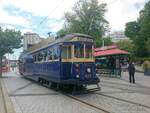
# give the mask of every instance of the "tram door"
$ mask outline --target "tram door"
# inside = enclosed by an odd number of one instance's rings
[[[61,73],[64,79],[68,79],[71,78],[71,72],[72,68],[71,70],[72,66],[71,58],[72,54],[71,56],[71,50],[72,46],[69,45],[65,46],[67,45],[64,46],[63,44],[61,51]]]

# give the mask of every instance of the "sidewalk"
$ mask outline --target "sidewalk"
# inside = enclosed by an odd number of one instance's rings
[[[144,71],[142,67],[140,66],[135,66],[136,70],[136,72],[144,73]]]
[[[136,84],[139,84],[150,88],[150,76],[145,76],[144,73],[142,73],[136,72],[135,75],[135,80]],[[128,72],[124,72],[123,71],[122,76],[121,78],[127,81],[129,81],[129,73]]]
[[[0,78],[0,113],[15,113],[15,111],[12,104],[7,92],[6,89],[5,85],[3,81],[3,78]]]

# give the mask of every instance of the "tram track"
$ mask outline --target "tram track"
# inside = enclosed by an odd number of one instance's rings
[[[81,99],[69,94],[63,94],[66,96],[76,101],[91,107],[98,110],[102,111],[106,113],[115,113],[111,111],[110,111],[106,108],[105,108],[102,106],[94,105],[93,103],[87,102]]]
[[[60,93],[28,93],[26,94],[9,94],[10,97],[15,97],[28,96],[41,96],[54,95],[58,95]]]
[[[104,93],[93,93],[99,95],[110,98],[115,99],[120,101],[125,102],[139,106],[140,106],[150,109],[150,106],[149,106],[142,104],[131,101],[124,99],[112,96],[103,94]]]
[[[119,83],[116,83],[109,81],[103,80],[100,82],[105,83],[112,84],[124,86],[130,87],[133,88],[131,87],[135,88],[139,88],[144,89],[142,88],[150,90],[150,87],[145,86],[137,84],[138,83],[134,84],[130,85],[132,84]],[[120,80],[122,80],[121,78]]]
[[[23,96],[21,97],[26,96],[40,96],[55,95],[61,94],[65,96],[66,96],[66,97],[71,99],[75,101],[85,105],[91,108],[92,109],[93,109],[106,113],[115,113],[106,109],[108,108],[105,108],[101,106],[102,107],[92,104],[94,103],[90,103],[78,98],[77,97],[67,93],[65,93],[61,91],[56,91],[56,89],[52,89],[56,92],[52,93],[44,93],[30,94],[32,93],[28,94],[30,93],[26,94],[16,94],[12,93],[8,95],[11,97],[14,97]],[[35,83],[40,86],[42,85],[43,86],[49,89],[51,89],[49,86],[42,84],[36,81],[34,81],[30,79],[27,80],[31,81],[30,83],[23,86],[13,91],[13,92],[17,93],[15,92],[18,92],[23,89],[31,85],[31,82],[34,83]],[[23,79],[22,77],[21,79]]]
[[[150,92],[142,90],[135,90],[123,87],[114,86],[106,84],[102,83],[104,84],[99,84],[102,86],[116,89],[122,90],[133,93],[137,93],[146,95],[150,95]]]
[[[136,87],[140,87],[140,88],[147,88],[147,89],[150,89],[150,87],[149,86],[146,86],[139,83],[136,83],[137,86]],[[127,83],[129,83],[129,81],[122,78],[120,78],[120,80],[121,80]],[[118,78],[119,79],[119,78]]]
[[[39,94],[41,93],[35,94],[21,94],[9,95],[12,96],[38,96],[42,95],[40,96],[44,95],[42,96],[51,95],[55,95],[60,93],[61,94],[62,94],[67,97],[77,102],[85,105],[91,107],[89,108],[94,109],[102,112],[102,111],[106,113],[114,113],[114,112],[107,110],[109,109],[101,105],[93,103],[94,102],[88,101],[85,100],[70,94],[59,91],[55,91],[58,93],[49,94],[51,93]],[[145,105],[138,103],[130,101],[124,99],[111,96],[99,93],[92,93],[94,94],[104,96],[108,98],[111,98],[119,101],[128,103],[138,106],[144,107],[150,109],[150,106]],[[41,86],[42,85],[38,82],[33,81],[36,83]],[[23,89],[23,88],[22,86],[22,88],[18,88],[17,92],[18,91]],[[45,87],[51,89],[50,87],[43,85]],[[120,88],[123,90],[126,90],[122,88]],[[133,90],[132,92],[134,92]]]
[[[31,82],[23,86],[18,88],[11,92],[11,94],[14,94],[21,90],[22,90],[33,84],[33,82]]]

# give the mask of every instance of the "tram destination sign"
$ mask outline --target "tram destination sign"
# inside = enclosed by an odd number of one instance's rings
[[[71,40],[69,41],[82,41],[89,42],[93,42],[93,39],[81,37],[75,37]]]

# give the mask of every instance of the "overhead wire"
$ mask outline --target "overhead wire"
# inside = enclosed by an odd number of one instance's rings
[[[111,5],[120,0],[113,0],[113,1],[107,4],[107,5]]]
[[[63,0],[57,5],[56,6],[44,19],[38,24],[40,25],[45,21],[46,21],[51,14],[62,4],[65,0]]]
[[[39,26],[44,23],[53,12],[66,0],[63,0],[57,5],[56,6],[44,19],[43,17],[43,21],[42,19],[41,21],[38,26]],[[113,0],[113,1],[107,4],[107,6],[113,4],[119,0]],[[91,24],[92,24],[92,23],[91,22]],[[91,26],[91,25],[90,24],[90,26]],[[89,27],[89,29],[90,29],[90,28]]]

